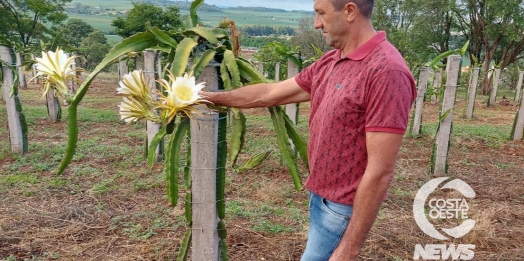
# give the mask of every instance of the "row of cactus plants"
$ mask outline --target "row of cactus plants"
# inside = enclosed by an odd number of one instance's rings
[[[222,21],[217,28],[206,28],[198,25],[197,8],[203,4],[204,0],[194,0],[191,5],[187,29],[175,31],[164,31],[154,27],[147,26],[147,30],[123,40],[114,47],[80,85],[77,92],[73,94],[62,92],[64,83],[77,75],[73,72],[68,71],[68,64],[72,61],[63,58],[63,51],[44,52],[42,58],[37,59],[37,69],[46,79],[45,92],[52,88],[68,102],[68,143],[65,154],[57,170],[57,174],[62,174],[73,159],[79,134],[77,112],[78,107],[96,76],[109,65],[118,62],[120,57],[148,49],[160,50],[168,54],[166,69],[158,83],[162,88],[155,93],[159,96],[158,101],[152,98],[154,94],[150,91],[141,71],[134,71],[124,76],[118,89],[118,93],[123,96],[123,102],[119,105],[121,118],[129,124],[144,119],[160,123],[162,127],[150,144],[148,158],[148,162],[151,167],[155,160],[155,148],[165,137],[169,137],[165,160],[165,168],[168,198],[171,205],[177,205],[179,190],[179,169],[183,169],[182,174],[187,191],[185,205],[187,224],[191,228],[191,188],[190,165],[189,120],[200,113],[194,106],[198,104],[207,103],[211,109],[220,110],[219,141],[226,141],[227,119],[231,120],[231,131],[228,151],[226,142],[218,142],[217,173],[217,209],[219,220],[217,226],[221,240],[222,260],[227,260],[227,245],[225,241],[225,190],[226,164],[238,170],[250,169],[261,163],[270,153],[265,152],[253,156],[243,164],[236,164],[237,158],[243,146],[246,127],[246,117],[240,109],[219,108],[210,104],[197,94],[205,85],[195,83],[205,67],[212,63],[219,63],[219,73],[223,89],[232,90],[250,84],[268,81],[255,67],[251,62],[239,56],[238,35],[233,21]],[[307,166],[307,150],[305,141],[295,129],[294,125],[278,105],[269,109],[278,140],[278,144],[282,157],[290,172],[296,189],[302,189],[302,184],[296,157],[290,140]],[[186,260],[191,239],[191,229],[188,228],[181,245],[178,260]],[[182,147],[187,147],[187,153],[182,153]],[[185,167],[181,165],[185,156]],[[231,117],[225,116],[229,112]]]

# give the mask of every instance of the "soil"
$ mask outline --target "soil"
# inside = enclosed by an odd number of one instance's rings
[[[150,169],[144,161],[123,164],[127,158],[142,154],[143,137],[135,135],[124,135],[127,126],[116,120],[101,120],[97,122],[81,123],[81,142],[94,137],[101,137],[98,141],[109,149],[124,143],[137,145],[125,155],[100,155],[85,152],[88,147],[79,147],[77,155],[62,177],[55,176],[54,171],[61,158],[60,151],[36,151],[44,144],[65,144],[66,122],[52,123],[43,116],[30,119],[30,150],[25,156],[15,155],[4,149],[0,158],[0,260],[175,260],[186,228],[181,204],[174,208],[167,203],[161,163]],[[425,235],[415,222],[413,215],[413,201],[418,190],[423,184],[433,178],[429,171],[434,134],[428,132],[418,136],[406,135],[398,158],[395,177],[389,189],[389,195],[376,220],[360,255],[360,260],[412,260],[416,244],[474,244],[474,260],[524,260],[524,183],[520,181],[524,175],[524,142],[481,135],[453,135],[451,143],[448,177],[461,179],[470,185],[477,194],[473,199],[468,199],[469,210],[468,217],[477,221],[473,230],[462,238],[445,241],[438,240]],[[227,204],[237,204],[243,207],[235,210],[229,206],[226,221],[228,235],[229,259],[234,261],[265,260],[299,260],[307,239],[307,191],[295,191],[290,176],[277,157],[272,157],[260,167],[246,173],[228,172],[226,191]],[[505,128],[511,126],[517,109],[516,105],[488,107],[481,101],[487,97],[479,97],[474,120],[467,120],[455,114],[455,126],[477,125]],[[80,107],[113,110],[117,112],[116,79],[102,78],[95,81]],[[28,110],[44,106],[39,94],[40,86],[32,83],[26,88],[20,90],[24,108]],[[438,119],[438,105],[427,102],[424,109],[423,124],[434,124]],[[273,135],[272,129],[254,128],[252,136],[268,137]],[[265,109],[244,110],[248,117],[269,115]],[[273,231],[271,226],[261,229],[256,227],[262,224],[280,224],[288,230]],[[42,161],[27,163],[33,158],[27,154],[47,153]],[[4,129],[0,134],[0,141],[8,141],[7,124],[2,124]],[[9,180],[14,175],[23,175],[26,181],[17,183]],[[456,111],[461,112],[465,105],[464,98],[458,98]],[[306,103],[300,108],[301,116],[307,118],[309,107]],[[0,122],[6,122],[5,106],[1,106]],[[291,208],[300,218],[292,218]],[[447,223],[435,224],[445,227]]]

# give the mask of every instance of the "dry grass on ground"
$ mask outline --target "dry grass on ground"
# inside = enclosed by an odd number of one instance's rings
[[[22,156],[9,153],[7,124],[3,124],[0,132],[0,260],[174,260],[185,228],[182,206],[171,208],[166,201],[162,163],[149,170],[143,159],[143,125],[127,126],[119,122],[116,106],[121,99],[115,95],[116,79],[102,76],[91,88],[81,105],[80,139],[76,157],[63,176],[55,176],[54,172],[61,158],[66,140],[66,122],[51,123],[46,120],[44,103],[41,99],[39,85],[31,84],[20,92],[29,125],[29,152]],[[499,106],[488,109],[479,96],[475,120],[465,120],[459,116],[465,105],[464,98],[458,97],[450,160],[449,177],[462,179],[473,187],[477,197],[468,201],[471,211],[469,217],[477,221],[475,228],[463,238],[452,240],[453,244],[475,244],[475,260],[524,260],[524,186],[521,180],[524,174],[524,142],[507,140],[517,106]],[[227,219],[229,258],[234,261],[265,260],[298,260],[305,246],[307,226],[307,191],[295,192],[290,178],[275,151],[266,163],[255,170],[244,173],[227,172]],[[413,199],[419,187],[432,178],[428,171],[438,106],[427,103],[424,112],[424,134],[419,137],[406,136],[399,157],[395,179],[390,188],[389,197],[382,208],[362,252],[361,260],[412,260],[415,245],[449,243],[436,240],[424,235],[413,219]],[[244,157],[269,149],[276,151],[268,111],[260,109],[246,110],[249,127]],[[301,126],[305,134],[308,109],[306,104],[301,111]],[[5,106],[0,105],[0,122],[6,122]]]

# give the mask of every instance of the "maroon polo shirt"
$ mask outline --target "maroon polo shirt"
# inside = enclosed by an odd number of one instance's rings
[[[306,188],[318,195],[334,202],[353,205],[356,190],[367,166],[366,132],[387,132],[403,134],[406,130],[411,106],[416,96],[416,87],[411,73],[397,49],[387,41],[385,32],[379,32],[371,39],[342,59],[341,50],[335,50],[328,52],[317,61],[296,76],[297,83],[311,95],[311,110],[309,122],[310,137],[308,143],[308,152],[310,168],[310,174],[306,183]]]

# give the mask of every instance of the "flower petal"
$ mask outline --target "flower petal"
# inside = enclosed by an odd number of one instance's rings
[[[74,71],[71,67],[73,62],[76,57],[72,57],[68,58],[64,51],[58,48],[57,48],[56,52],[50,51],[46,52],[42,50],[42,58],[35,58],[36,64],[37,76],[45,76],[46,80],[46,84],[44,86],[44,96],[48,92],[50,88],[55,89],[57,94],[65,97],[68,93],[68,80],[76,80],[76,75]]]
[[[187,74],[185,74],[181,77],[174,77],[172,74],[168,75],[170,82],[163,80],[158,81],[165,91],[166,95],[159,93],[161,104],[159,107],[162,111],[162,117],[165,122],[170,122],[178,112],[190,116],[191,114],[198,113],[198,110],[192,106],[208,101],[206,101],[200,96],[198,94],[201,89],[205,87],[205,83],[194,84],[196,81],[194,77]]]

